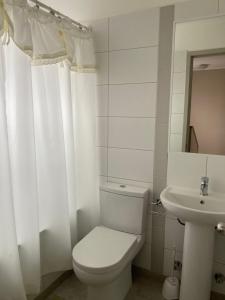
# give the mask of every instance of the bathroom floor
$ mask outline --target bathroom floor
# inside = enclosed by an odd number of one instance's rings
[[[126,298],[126,300],[162,300],[164,299],[161,294],[162,283],[159,281],[145,277],[139,276],[134,278],[132,287],[129,293]],[[59,286],[46,300],[86,300],[87,294],[87,290],[83,284],[77,280],[73,274]]]

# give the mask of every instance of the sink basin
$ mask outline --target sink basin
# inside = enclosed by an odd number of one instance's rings
[[[177,187],[168,187],[163,190],[160,197],[163,205],[168,211],[178,217],[184,221],[207,224],[212,225],[216,225],[220,222],[225,222],[225,195],[217,193],[210,193],[206,196],[201,196],[199,190],[195,189],[189,189]]]
[[[221,222],[225,222],[225,194],[211,193],[206,196],[201,196],[199,190],[171,186],[163,190],[160,196],[163,205],[168,211],[182,220],[185,221],[185,229],[183,255],[182,268],[182,273],[180,295],[180,300],[210,300],[211,282],[214,256],[215,226],[216,225]]]

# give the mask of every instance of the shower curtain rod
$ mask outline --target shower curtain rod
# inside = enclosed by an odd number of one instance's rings
[[[34,3],[38,8],[40,7],[44,9],[49,11],[49,13],[50,13],[57,16],[57,17],[61,17],[66,19],[70,21],[71,21],[71,23],[77,27],[82,30],[89,31],[90,31],[90,27],[88,27],[76,21],[75,21],[67,16],[52,8],[41,2],[37,0],[29,0],[29,1]]]

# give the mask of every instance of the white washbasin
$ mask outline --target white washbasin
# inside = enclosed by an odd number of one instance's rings
[[[168,211],[182,220],[185,221],[197,223],[203,223],[211,225],[216,225],[220,222],[225,222],[225,194],[213,193],[209,193],[209,195],[205,196],[200,195],[200,191],[196,189],[189,189],[177,187],[171,186],[173,187],[168,187],[163,190],[160,196],[163,205]]]

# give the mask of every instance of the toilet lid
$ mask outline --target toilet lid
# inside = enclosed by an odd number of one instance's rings
[[[115,268],[119,264],[125,259],[126,255],[134,246],[136,244],[137,238],[135,235],[114,230],[101,226],[97,226],[77,244],[74,248],[72,253],[74,262],[81,268],[91,271],[96,272],[106,272],[110,269]]]

